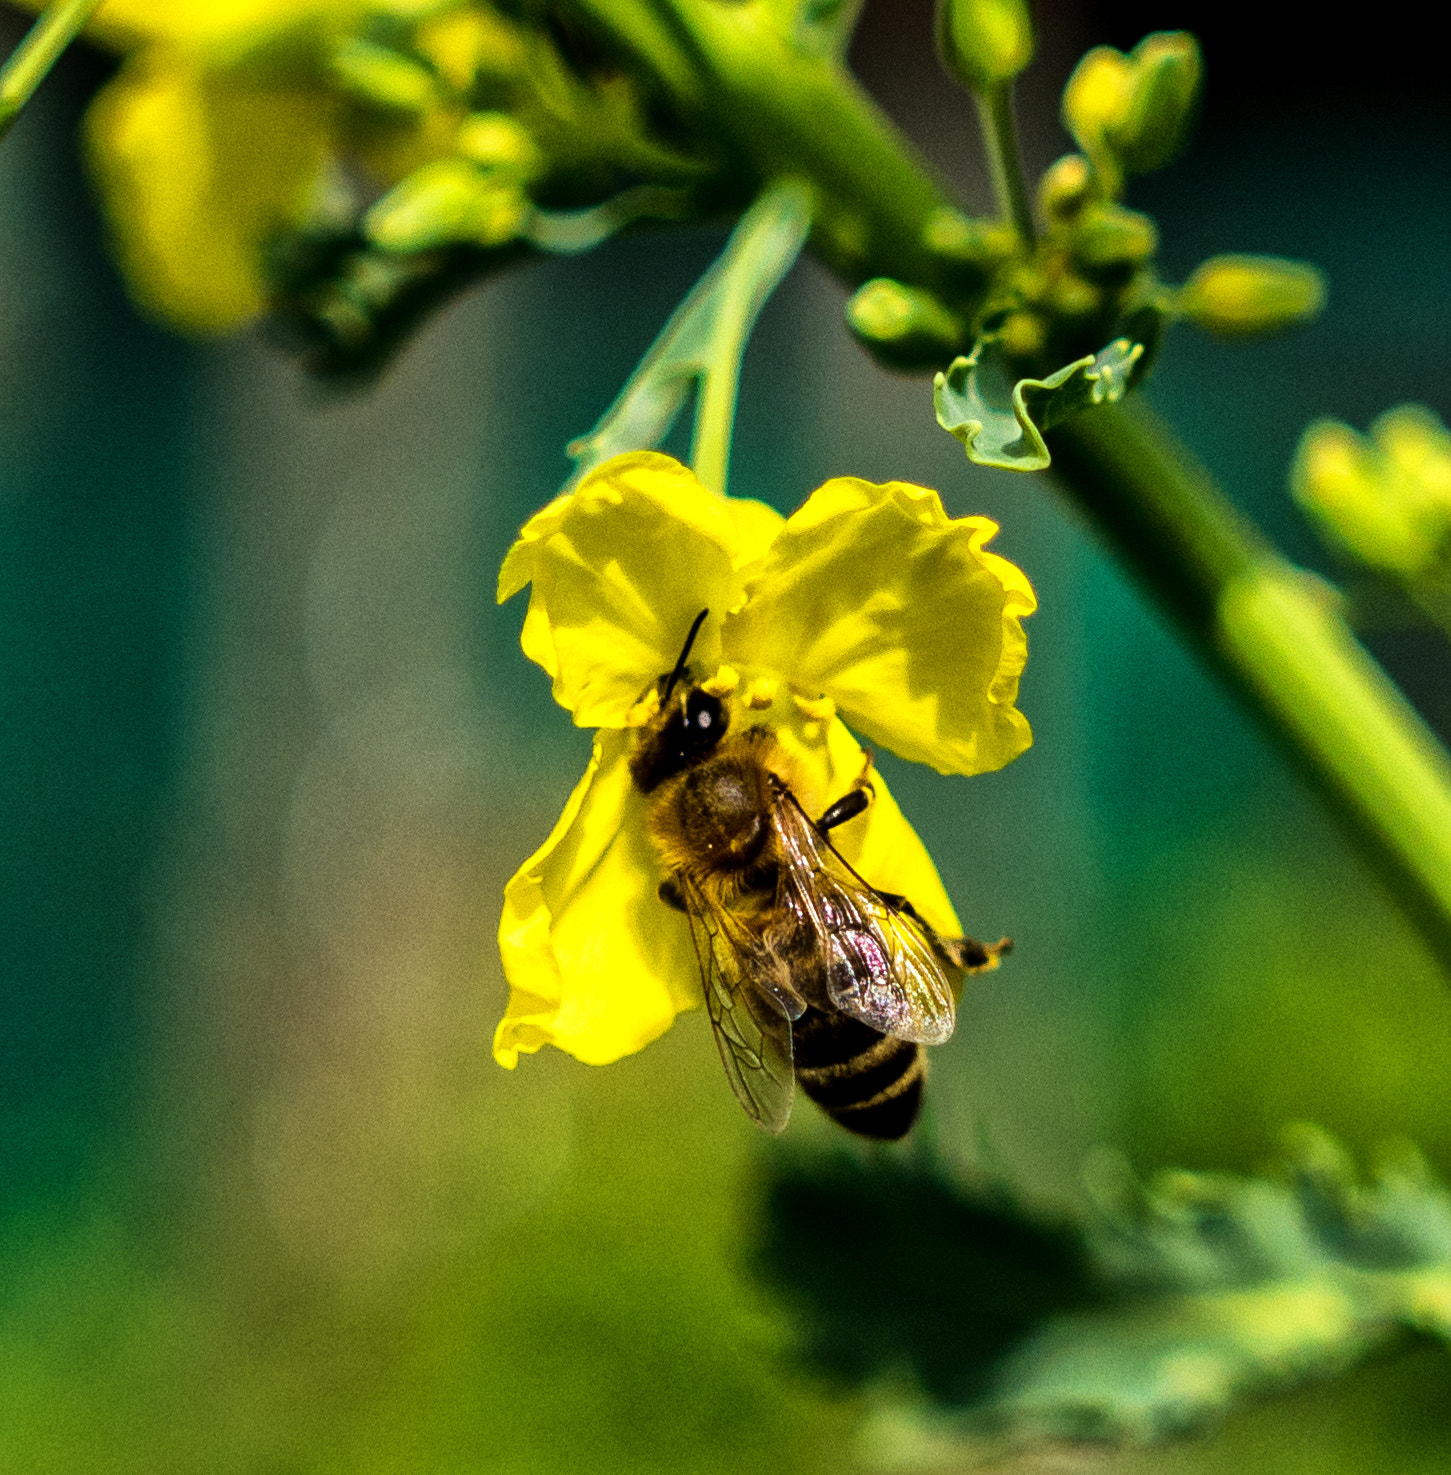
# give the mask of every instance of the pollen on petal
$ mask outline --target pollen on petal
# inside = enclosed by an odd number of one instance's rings
[[[707,693],[719,697],[727,696],[737,688],[740,682],[739,673],[729,665],[722,665],[714,676],[701,683],[701,689]]]
[[[646,726],[660,711],[660,697],[657,689],[651,688],[647,695],[629,709],[626,715],[625,726],[633,728]]]
[[[780,683],[776,678],[758,677],[751,681],[747,687],[744,697],[744,705],[751,710],[765,710],[773,705]]]
[[[804,717],[813,722],[828,723],[836,716],[837,709],[835,703],[830,697],[806,698],[793,693],[794,704]]]

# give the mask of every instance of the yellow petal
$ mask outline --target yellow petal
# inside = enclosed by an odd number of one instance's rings
[[[262,258],[267,240],[297,222],[315,188],[328,149],[329,103],[320,95],[282,84],[208,73],[180,54],[153,48],[133,59],[97,98],[86,118],[90,158],[130,288],[141,305],[184,330],[218,333],[239,326],[265,308],[267,294]]]
[[[572,712],[577,726],[620,727],[648,684],[673,667],[692,622],[703,608],[713,612],[697,636],[691,659],[697,670],[714,671],[720,664],[719,628],[730,600],[732,565],[740,548],[736,524],[726,501],[705,489],[688,469],[668,456],[641,451],[613,458],[528,521],[501,568],[498,597],[502,601],[532,583],[522,642],[525,652],[552,676],[555,699]]]
[[[785,523],[785,519],[767,504],[752,499],[740,498],[727,498],[727,505],[737,527],[738,547],[735,562],[737,568],[741,568],[763,557]]]
[[[366,6],[359,0],[106,0],[94,20],[87,24],[85,35],[116,51],[129,51],[151,42],[179,42],[190,45],[211,45],[232,43],[287,26],[362,11]],[[39,10],[44,0],[20,0],[28,9]]]
[[[511,992],[507,1010],[495,1033],[494,1054],[499,1063],[512,1069],[520,1051],[533,1052],[550,1043],[589,1064],[606,1064],[636,1051],[667,1030],[679,1011],[700,1005],[698,969],[686,919],[660,902],[656,891],[660,875],[645,830],[644,800],[631,784],[627,763],[630,734],[608,731],[597,735],[592,761],[550,837],[507,884],[499,937],[502,959]]]
[[[825,484],[788,520],[752,574],[746,606],[728,620],[722,639],[726,659],[774,670],[808,698],[830,697],[855,728],[898,754],[948,773],[971,774],[1000,768],[1032,742],[1027,720],[1014,705],[1028,646],[1019,620],[1037,607],[1031,587],[1020,569],[984,548],[998,528],[986,517],[947,518],[936,492],[899,482],[878,486],[855,478],[838,478]]]

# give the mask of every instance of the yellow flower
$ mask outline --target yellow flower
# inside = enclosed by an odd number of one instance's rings
[[[125,56],[117,77],[100,92],[85,121],[86,146],[117,254],[135,299],[149,312],[184,330],[209,334],[238,328],[264,311],[271,296],[265,257],[271,242],[338,209],[333,197],[344,174],[362,172],[375,188],[393,186],[420,166],[456,153],[458,136],[473,120],[462,97],[486,56],[505,70],[517,63],[518,40],[510,25],[482,7],[432,18],[435,0],[107,0],[86,34]],[[479,187],[495,206],[488,225],[522,218],[522,184],[514,171],[478,167]],[[411,31],[423,62],[374,44],[355,32],[383,13]],[[509,200],[497,201],[504,174],[510,174]]]
[[[863,751],[843,719],[873,741],[945,773],[973,774],[1001,767],[1030,745],[1029,724],[1014,705],[1027,647],[1020,621],[1036,604],[1022,571],[985,548],[998,529],[986,518],[948,519],[935,492],[911,485],[836,478],[822,487],[788,520],[758,502],[717,497],[668,456],[639,451],[606,462],[528,522],[500,570],[500,601],[531,585],[522,648],[552,677],[554,695],[580,726],[598,728],[591,762],[549,838],[507,885],[499,945],[512,994],[494,1041],[495,1058],[507,1068],[548,1042],[596,1065],[633,1053],[668,1029],[677,1012],[700,1005],[698,969],[687,922],[657,898],[661,871],[646,831],[645,801],[627,771],[634,727],[649,718],[652,685],[674,665],[694,617],[709,610],[691,653],[692,666],[730,705],[732,725],[767,725],[796,764],[802,805],[815,816],[849,789],[863,770]],[[870,809],[832,835],[846,859],[874,886],[906,895],[934,929],[962,932],[930,858],[877,775]]]

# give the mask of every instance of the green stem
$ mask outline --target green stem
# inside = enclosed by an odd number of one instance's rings
[[[1082,414],[1047,434],[1057,476],[1175,621],[1278,739],[1365,848],[1442,963],[1451,970],[1451,758],[1424,722],[1358,642],[1339,614],[1329,588],[1285,562],[1231,506],[1162,422],[1143,404],[1131,401]]]
[[[771,179],[789,175],[809,180],[818,198],[811,243],[819,255],[854,284],[876,274],[930,286],[940,285],[950,267],[927,251],[922,235],[929,216],[946,201],[942,186],[834,55],[803,51],[775,28],[765,7],[722,3],[717,0],[572,0],[572,8],[650,71],[672,95],[682,114],[726,145],[747,196]]]
[[[55,0],[40,16],[0,70],[0,140],[6,135],[38,86],[62,53],[100,6],[103,0]]]
[[[697,477],[704,486],[724,495],[728,484],[729,462],[735,407],[738,392],[740,360],[744,347],[742,342],[733,353],[726,353],[700,381],[692,431],[691,465]]]
[[[592,430],[567,448],[577,464],[571,485],[612,455],[658,445],[669,432],[693,385],[697,395],[691,462],[702,484],[725,495],[731,437],[742,355],[760,309],[799,255],[811,226],[813,201],[811,188],[798,180],[779,180],[768,186],[738,223],[722,253],[672,315],[616,399]]]
[[[1009,221],[1025,242],[1033,243],[1035,234],[1017,135],[1011,82],[1006,82],[986,92],[974,94],[989,162],[994,190],[1000,214]]]

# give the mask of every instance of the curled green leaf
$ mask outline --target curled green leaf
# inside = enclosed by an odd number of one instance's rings
[[[991,332],[979,340],[970,356],[957,358],[946,372],[935,375],[934,398],[938,423],[964,444],[968,458],[977,464],[1024,472],[1046,470],[1051,459],[1042,433],[1081,410],[1120,399],[1131,383],[1145,346],[1121,337],[1094,355],[1083,357],[1043,379],[1012,379],[1005,351]]]

